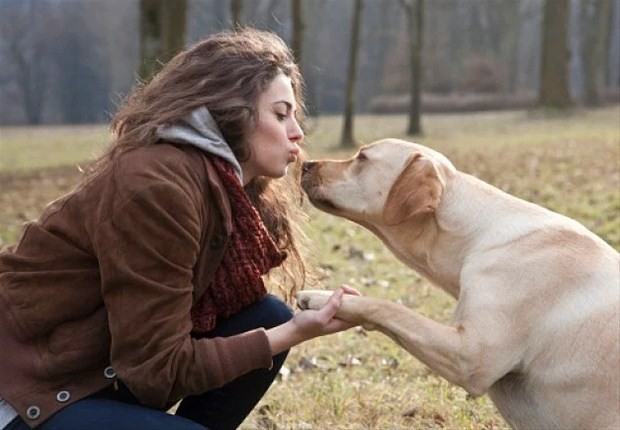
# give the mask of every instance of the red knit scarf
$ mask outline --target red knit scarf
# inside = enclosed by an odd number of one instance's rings
[[[253,205],[239,181],[231,164],[218,157],[210,157],[219,175],[230,200],[233,226],[231,236],[220,265],[213,279],[200,299],[191,309],[191,317],[194,331],[202,333],[212,330],[215,326],[217,317],[229,317],[264,296],[267,292],[262,278],[271,268],[279,266],[286,257],[286,253],[279,250],[264,225],[257,210]]]

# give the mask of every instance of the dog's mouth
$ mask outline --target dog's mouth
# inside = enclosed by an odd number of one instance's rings
[[[323,198],[314,198],[310,196],[309,197],[310,201],[313,205],[319,209],[330,212],[336,211],[339,209],[338,208],[334,203],[327,199]]]
[[[300,179],[301,186],[304,191],[309,194],[319,185],[319,181],[311,174],[307,172],[309,171],[303,171],[301,175],[301,181]]]
[[[322,179],[316,175],[309,173],[309,171],[304,171],[301,176],[301,186],[312,205],[321,210],[330,213],[338,213],[341,209],[328,198],[322,195]]]
[[[313,205],[319,209],[326,211],[333,211],[338,209],[336,205],[328,199],[320,195],[319,191],[320,185],[320,181],[311,175],[306,174],[302,174],[301,180],[301,184],[302,188],[305,192],[309,200]]]

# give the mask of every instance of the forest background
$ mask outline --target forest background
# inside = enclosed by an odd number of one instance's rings
[[[341,114],[346,106],[349,81],[355,78],[353,111],[366,113],[407,112],[413,82],[419,80],[423,112],[535,107],[544,88],[564,84],[573,102],[592,104],[617,101],[620,82],[620,1],[614,0],[397,0],[0,0],[0,125],[35,124],[77,124],[106,122],[140,75],[149,75],[145,64],[168,59],[180,47],[191,44],[208,34],[241,24],[277,32],[294,47],[304,70],[311,114]],[[545,31],[562,35],[550,40],[550,49],[545,48]],[[418,70],[412,70],[412,55],[421,51]],[[552,80],[544,81],[544,68],[551,70]],[[356,9],[360,9],[357,30],[355,26]],[[559,58],[559,63],[548,62],[546,58]],[[355,73],[350,73],[352,58]]]

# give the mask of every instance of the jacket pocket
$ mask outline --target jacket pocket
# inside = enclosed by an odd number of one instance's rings
[[[45,372],[49,375],[65,374],[90,368],[109,362],[110,338],[106,309],[102,306],[89,316],[83,319],[64,322],[51,331],[47,339],[47,346],[42,353],[41,361]]]

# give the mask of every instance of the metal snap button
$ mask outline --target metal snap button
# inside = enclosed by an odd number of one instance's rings
[[[58,392],[56,397],[57,401],[63,403],[69,400],[70,398],[71,397],[69,392],[67,391],[62,391]]]
[[[104,374],[105,378],[110,379],[112,379],[116,377],[117,376],[114,370],[111,366],[109,366],[104,369]]]
[[[32,420],[35,420],[40,417],[41,412],[39,407],[32,405],[34,406],[29,406],[26,411],[26,417]]]

